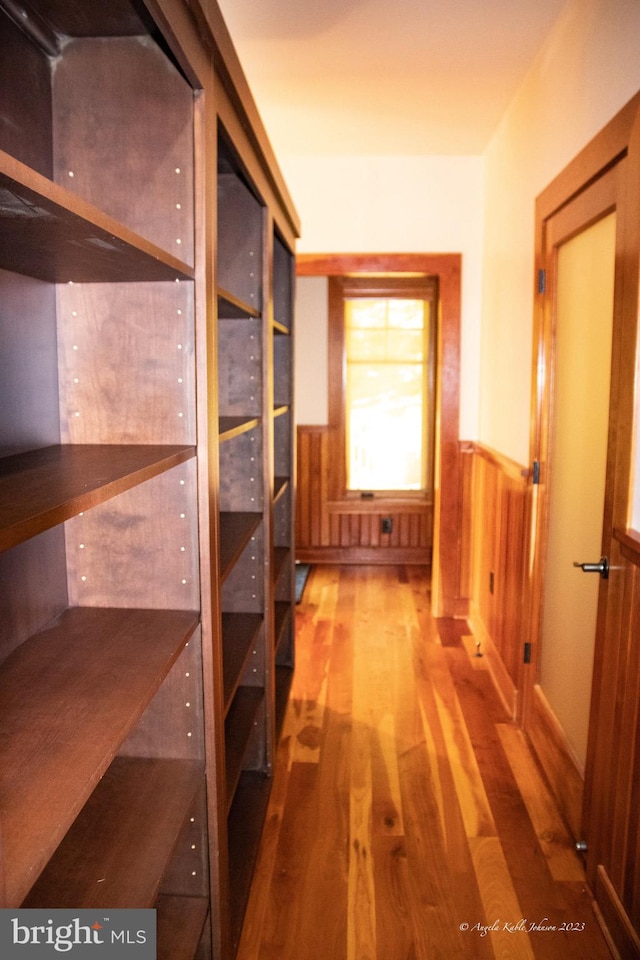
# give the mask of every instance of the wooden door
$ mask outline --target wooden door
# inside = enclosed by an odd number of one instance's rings
[[[573,786],[563,805],[576,837],[582,833],[582,781],[586,759],[598,604],[606,601],[608,578],[573,567],[574,562],[596,564],[603,555],[611,519],[605,517],[611,379],[611,363],[615,286],[616,205],[623,163],[604,175],[546,220],[539,278],[541,308],[534,393],[537,404],[532,456],[536,472],[533,490],[534,554],[538,596],[533,631],[534,669],[524,676],[528,684],[524,726],[540,753],[544,753],[549,722],[559,725],[571,765]]]
[[[637,429],[636,407],[638,290],[640,254],[640,140],[637,97],[539,197],[537,213],[538,288],[534,342],[533,402],[530,487],[530,539],[527,552],[529,645],[524,648],[522,720],[577,841],[584,844],[589,879],[600,912],[622,957],[640,957],[640,840],[640,643],[640,534],[633,531],[633,459]],[[590,332],[585,302],[573,328],[561,330],[566,318],[562,274],[575,249],[597,233],[610,235],[593,262],[577,257],[577,278],[588,299],[603,295]],[[609,323],[612,337],[596,348],[595,369],[604,377],[575,376],[585,350]],[[558,655],[558,633],[567,634],[590,604],[592,610],[564,661]],[[577,509],[575,530],[568,534],[558,522],[579,503],[580,487],[591,492],[601,484],[594,501]],[[578,723],[588,723],[577,743],[575,719],[567,716],[566,701],[582,683]],[[553,487],[569,461],[579,464],[577,479],[569,480],[568,493],[561,497]],[[574,413],[574,436],[563,435],[556,416],[563,403]],[[573,441],[581,434],[584,444],[599,431],[599,456],[590,449],[581,463]],[[573,393],[563,398],[562,352],[567,352]],[[574,561],[597,564],[605,556],[609,570],[584,573],[572,567]],[[557,634],[547,629],[550,609],[556,604]],[[576,600],[577,591],[585,589],[594,596]]]

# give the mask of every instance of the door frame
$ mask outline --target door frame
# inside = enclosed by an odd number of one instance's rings
[[[461,460],[459,438],[460,350],[461,326],[461,254],[371,254],[361,253],[349,254],[299,253],[296,258],[296,276],[350,276],[420,275],[438,277],[439,300],[436,373],[436,430],[434,460],[434,510],[431,591],[432,614],[437,617],[465,617],[468,611],[468,597],[463,590],[461,574],[463,501]]]
[[[527,649],[521,669],[519,688],[521,692],[519,718],[545,770],[561,810],[577,841],[597,832],[594,795],[600,734],[606,710],[606,672],[603,668],[604,636],[607,614],[607,581],[600,590],[593,678],[587,765],[582,773],[559,726],[537,683],[540,658],[540,616],[545,572],[547,492],[546,488],[553,365],[552,310],[554,291],[545,285],[554,249],[547,236],[549,221],[571,203],[580,202],[581,196],[624,158],[624,170],[620,169],[615,198],[609,209],[617,211],[616,269],[607,481],[603,535],[604,553],[616,527],[627,530],[629,487],[632,468],[638,291],[638,276],[640,261],[640,93],[581,152],[537,198],[535,214],[535,270],[530,449],[530,466],[527,487],[527,532],[524,598]],[[576,233],[588,225],[587,220],[576,226]]]

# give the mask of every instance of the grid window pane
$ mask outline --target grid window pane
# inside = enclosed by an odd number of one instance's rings
[[[425,425],[427,421],[426,398],[426,353],[428,313],[426,302],[400,299],[355,299],[345,301],[347,487],[353,490],[385,490],[406,491],[426,489]]]

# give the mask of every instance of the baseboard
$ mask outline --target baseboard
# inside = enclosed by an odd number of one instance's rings
[[[512,720],[516,720],[518,707],[518,692],[516,687],[508,673],[491,637],[480,615],[477,604],[471,599],[467,619],[475,640],[480,642],[483,655],[487,658],[488,668],[495,687],[508,714]]]

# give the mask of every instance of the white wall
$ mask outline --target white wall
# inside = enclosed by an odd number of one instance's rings
[[[462,289],[462,357],[461,436],[474,440],[478,430],[479,352],[484,163],[481,157],[313,157],[287,154],[279,158],[289,188],[302,220],[302,235],[297,249],[304,253],[461,253],[463,258]],[[304,326],[305,350],[299,349],[296,374],[300,390],[319,375],[326,377],[326,352],[321,346],[322,328],[319,324],[314,347],[312,322],[306,319],[307,301],[299,303],[298,324]],[[302,409],[298,408],[298,423],[321,423],[324,398],[318,393],[318,405],[314,408],[312,395],[305,395]],[[320,363],[325,367],[320,375]]]
[[[570,0],[495,134],[484,157],[317,156],[285,154],[278,157],[303,223],[299,252],[457,252],[463,255],[461,438],[479,440],[522,463],[528,461],[533,273],[534,204],[536,195],[640,88],[640,0]],[[299,387],[309,380],[311,366],[317,378],[325,359],[319,340],[314,344],[312,327],[297,369]],[[312,422],[322,422],[326,398],[313,390],[303,402],[302,413]]]
[[[296,324],[295,347],[295,409],[297,422],[306,425],[326,425],[328,421],[328,279],[324,277],[299,277],[296,283],[296,296],[295,319]]]
[[[530,399],[535,197],[640,88],[640,3],[636,0],[570,0],[502,121],[486,153],[486,210],[483,262],[483,288],[479,438],[483,442],[522,463],[528,462]]]

